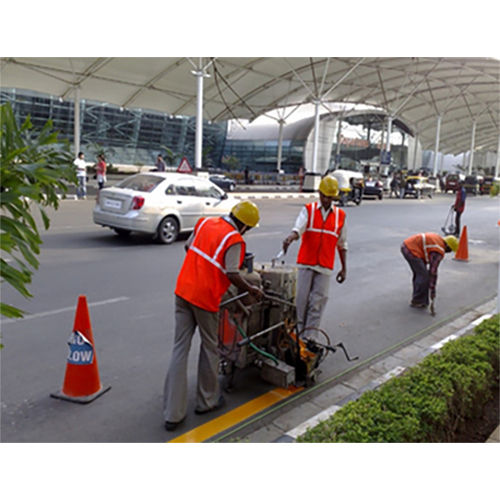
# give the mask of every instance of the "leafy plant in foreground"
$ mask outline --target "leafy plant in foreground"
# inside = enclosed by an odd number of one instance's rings
[[[0,106],[0,247],[1,251],[0,266],[1,283],[6,282],[27,298],[32,296],[27,287],[31,280],[33,271],[38,268],[38,256],[42,242],[34,212],[36,207],[39,211],[44,228],[49,229],[50,221],[45,209],[49,207],[57,209],[59,205],[58,191],[66,194],[69,184],[76,184],[76,175],[67,141],[62,142],[57,139],[58,133],[54,131],[50,120],[39,130],[34,130],[29,116],[19,128],[9,102]],[[11,305],[0,303],[0,314],[9,317],[22,317],[25,312]]]

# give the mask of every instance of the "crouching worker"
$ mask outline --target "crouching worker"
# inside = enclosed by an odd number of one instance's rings
[[[197,389],[195,413],[201,414],[216,410],[225,404],[220,391],[218,376],[218,312],[221,299],[231,284],[259,299],[263,297],[263,290],[248,283],[239,273],[245,254],[245,243],[242,237],[247,231],[257,225],[260,217],[257,206],[248,200],[235,205],[228,216],[199,219],[191,236],[186,244],[186,255],[177,279],[175,294],[175,334],[172,358],[166,377],[164,389],[164,417],[166,430],[173,431],[184,420],[187,410],[187,361],[193,335],[197,326],[201,339],[198,367]]]
[[[401,251],[404,257],[407,261],[413,273],[413,294],[410,306],[417,308],[426,308],[429,304],[429,290],[431,300],[435,300],[438,271],[438,267],[445,254],[452,251],[456,252],[458,248],[458,241],[456,237],[451,235],[444,238],[435,233],[420,233],[405,239],[401,247]]]

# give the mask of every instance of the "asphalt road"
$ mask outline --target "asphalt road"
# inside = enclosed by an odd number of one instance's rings
[[[29,315],[23,321],[2,320],[1,385],[1,441],[6,442],[164,442],[271,389],[252,369],[239,381],[238,390],[226,397],[227,407],[213,415],[198,416],[193,413],[198,342],[195,336],[189,364],[190,397],[188,418],[178,433],[168,433],[163,429],[162,412],[163,383],[171,352],[174,322],[173,289],[184,254],[183,240],[165,247],[141,235],[121,240],[112,231],[93,225],[91,213],[93,201],[62,201],[60,210],[53,214],[51,228],[44,234],[39,268],[30,287],[34,297],[28,302],[6,285],[2,285],[2,301],[24,308]],[[412,200],[366,200],[359,206],[346,207],[349,250],[347,281],[340,285],[332,280],[323,326],[333,342],[344,342],[351,354],[363,360],[382,352],[494,295],[498,289],[498,221],[500,217],[498,200],[487,197],[469,197],[462,222],[469,228],[469,262],[454,261],[449,253],[440,267],[435,317],[408,307],[411,294],[411,272],[399,251],[402,240],[412,234],[425,231],[439,232],[453,199],[453,195],[439,195],[432,199]],[[112,390],[88,405],[79,405],[50,398],[49,394],[61,389],[66,365],[67,341],[72,330],[78,295],[85,295],[88,300],[102,384],[112,386]],[[270,260],[280,249],[282,240],[289,232],[304,200],[298,199],[256,200],[261,212],[261,225],[246,237],[249,251],[254,252],[256,262]],[[349,366],[341,352],[326,358],[322,366],[322,380],[344,371]],[[299,244],[293,243],[286,262],[294,263]]]

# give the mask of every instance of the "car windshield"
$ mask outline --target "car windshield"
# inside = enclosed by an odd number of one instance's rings
[[[154,190],[158,184],[160,184],[164,180],[161,176],[147,175],[136,175],[123,180],[115,186],[124,189],[131,189],[137,191],[146,192],[150,192]]]

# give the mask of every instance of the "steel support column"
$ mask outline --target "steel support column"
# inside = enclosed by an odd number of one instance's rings
[[[435,148],[434,156],[433,171],[433,175],[435,178],[437,174],[437,170],[439,153],[440,133],[442,117],[443,116],[439,115],[437,121],[436,133]]]
[[[387,119],[387,140],[386,149],[387,153],[390,153],[391,149],[391,142],[392,124],[393,118],[392,116],[388,116]]]
[[[499,176],[500,168],[500,134],[497,148],[497,154],[496,163],[495,167],[494,176],[497,177]],[[500,296],[499,299],[500,301]]]
[[[312,173],[316,174],[318,169],[318,154],[319,132],[319,128],[320,122],[319,118],[320,100],[317,100],[314,102],[315,106],[315,118],[314,125],[313,148],[312,169]]]
[[[414,137],[414,146],[413,155],[412,166],[412,170],[416,170],[417,162],[417,153],[418,145],[419,135],[417,132]]]
[[[80,151],[80,87],[76,85],[75,89],[74,104],[74,152],[75,158]]]
[[[339,160],[341,149],[342,126],[342,120],[339,116],[337,123],[338,123],[337,135],[336,144],[336,151],[335,155],[334,164],[335,169],[338,168],[340,162]]]
[[[282,154],[283,133],[283,129],[285,121],[283,119],[279,119],[279,130],[278,145],[277,166],[277,173],[279,174],[281,170]]]
[[[197,100],[196,123],[195,146],[195,169],[200,170],[202,167],[202,157],[203,135],[203,83],[204,73],[201,68],[197,71],[192,72],[196,76],[197,82]]]
[[[475,142],[476,125],[476,121],[474,120],[472,129],[471,144],[469,162],[468,170],[468,174],[471,175],[473,163],[474,156]]]

